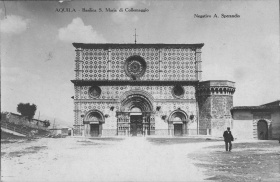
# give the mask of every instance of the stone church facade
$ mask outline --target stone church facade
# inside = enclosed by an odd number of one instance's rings
[[[123,135],[132,136],[155,135],[173,135],[177,136],[194,135],[205,135],[220,136],[222,131],[228,126],[232,124],[230,109],[233,105],[233,94],[235,90],[234,82],[222,80],[201,81],[202,69],[201,50],[204,44],[94,44],[72,43],[76,49],[75,68],[75,80],[71,80],[74,85],[75,90],[74,103],[74,131],[75,135],[97,136],[110,136]]]

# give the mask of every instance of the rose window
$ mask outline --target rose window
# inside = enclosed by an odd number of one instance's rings
[[[131,77],[136,79],[140,77],[145,73],[146,67],[146,63],[144,59],[142,57],[138,56],[132,56],[128,58],[125,63],[125,71],[127,75]]]
[[[177,85],[173,87],[172,92],[173,96],[177,98],[182,98],[184,95],[185,91],[183,87],[179,85]]]
[[[129,62],[128,70],[131,74],[136,75],[140,73],[141,73],[142,69],[143,69],[141,63],[137,61],[133,60],[130,64]]]
[[[96,86],[92,86],[91,88],[90,86],[89,92],[88,92],[90,97],[93,98],[99,98],[100,97],[101,91],[100,87]]]

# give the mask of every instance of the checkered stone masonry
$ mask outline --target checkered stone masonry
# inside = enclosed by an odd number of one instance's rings
[[[146,71],[141,80],[159,80],[159,54],[158,50],[154,49],[112,49],[111,52],[111,59],[112,57],[111,64],[111,73],[110,78],[113,80],[129,80],[130,78],[125,74],[124,69],[124,65],[125,61],[128,57],[136,55],[140,56],[146,61],[147,65]]]
[[[174,99],[174,97],[172,93],[173,86],[162,86],[164,85],[158,86],[132,86],[126,85],[128,86],[100,86],[101,90],[101,94],[99,98],[100,99],[119,99],[121,95],[123,95],[126,91],[133,90],[141,90],[145,91],[149,93],[153,96],[154,99]],[[76,92],[76,99],[91,99],[88,92],[90,87],[91,86],[79,86],[81,87],[76,86],[75,88]],[[193,86],[183,86],[183,87],[185,91],[184,96],[180,99],[195,99],[195,87]],[[79,96],[78,92],[79,93],[81,94]]]
[[[107,78],[107,73],[108,51],[101,49],[84,49],[82,53],[82,62],[83,60],[82,69],[82,78],[85,80],[106,80]]]
[[[124,64],[127,58],[136,55],[141,56],[145,60],[147,65],[145,73],[140,79],[143,80],[195,80],[201,78],[196,74],[200,72],[201,53],[199,49],[197,53],[194,49],[189,48],[175,49],[166,49],[144,48],[139,48],[137,49],[112,49],[108,50],[102,49],[90,49],[76,50],[76,79],[89,80],[130,80],[131,78],[127,76],[124,70]],[[200,60],[196,60],[196,55],[197,57]]]
[[[74,86],[75,92],[74,99],[75,109],[74,107],[75,129],[81,136],[83,127],[83,117],[90,111],[99,110],[104,117],[104,123],[102,123],[102,133],[111,131],[116,132],[117,126],[117,117],[116,113],[120,111],[121,105],[120,99],[127,91],[141,90],[150,94],[153,98],[154,102],[152,103],[155,114],[151,116],[151,119],[158,130],[166,130],[167,134],[168,124],[161,116],[169,116],[174,110],[180,110],[184,112],[189,116],[195,116],[188,122],[194,124],[198,121],[196,95],[195,82],[186,82],[189,81],[199,81],[201,72],[201,54],[200,45],[191,45],[187,46],[183,45],[135,45],[113,45],[102,44],[98,45],[94,44],[72,44],[76,47],[75,68],[75,80],[79,81]],[[144,60],[143,66],[144,74],[136,78],[128,75],[125,68],[128,59]],[[96,97],[90,97],[89,90],[94,86],[101,90],[100,94]],[[176,86],[181,88],[180,97],[176,96],[173,89]],[[127,81],[130,80],[137,81],[132,84],[126,84],[120,81]],[[133,69],[137,70],[139,68],[134,65]],[[159,83],[162,81],[172,81],[165,83]],[[175,81],[185,81],[180,84]],[[160,105],[160,109],[156,110]]]
[[[196,79],[195,56],[195,51],[191,49],[163,49],[162,51],[161,76],[160,74],[161,80],[194,80]]]
[[[75,77],[78,81],[78,79],[82,79],[82,73],[81,75],[82,69],[82,51],[79,49],[76,50],[75,67],[76,65],[75,70]]]

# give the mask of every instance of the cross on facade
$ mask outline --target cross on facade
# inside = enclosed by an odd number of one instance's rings
[[[135,45],[137,41],[136,40],[136,36],[138,36],[136,33],[136,28],[135,30],[135,34],[133,35],[135,38]]]

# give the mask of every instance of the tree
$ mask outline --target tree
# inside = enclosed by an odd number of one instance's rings
[[[25,116],[30,120],[34,117],[37,107],[35,104],[32,104],[32,105],[29,103],[19,103],[17,107],[17,112],[21,113],[22,116]]]

